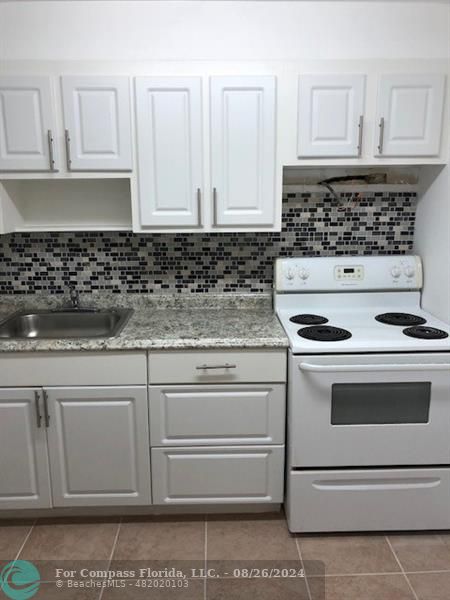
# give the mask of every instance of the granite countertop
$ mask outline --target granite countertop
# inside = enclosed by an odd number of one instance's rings
[[[270,295],[264,294],[191,294],[135,296],[100,293],[81,296],[82,306],[109,307],[130,307],[134,309],[133,315],[118,336],[109,338],[47,339],[32,340],[0,339],[0,352],[71,351],[165,350],[188,349],[265,348],[286,348],[289,342],[272,308]],[[0,322],[18,310],[60,307],[64,298],[60,295],[46,296],[35,295],[31,296],[0,296]]]

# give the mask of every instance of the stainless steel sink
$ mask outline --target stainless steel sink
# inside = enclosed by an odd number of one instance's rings
[[[117,336],[123,328],[133,313],[132,309],[117,308],[105,309],[81,309],[63,308],[65,309],[26,311],[19,311],[0,323],[0,338],[23,339],[85,338],[110,337]]]

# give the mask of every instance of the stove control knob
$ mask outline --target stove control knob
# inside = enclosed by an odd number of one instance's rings
[[[415,273],[415,271],[413,267],[411,266],[406,266],[404,270],[405,275],[409,278],[410,278],[414,277]]]
[[[299,271],[299,275],[300,279],[304,280],[308,279],[309,275],[309,271],[307,269],[303,268],[302,267]]]
[[[288,280],[293,280],[295,276],[295,273],[293,269],[291,268],[287,268],[285,271],[285,278]]]
[[[400,277],[401,273],[401,269],[397,266],[393,266],[395,267],[392,267],[391,272],[392,277],[396,278],[396,279]]]

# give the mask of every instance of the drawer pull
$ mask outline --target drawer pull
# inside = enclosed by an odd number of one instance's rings
[[[226,364],[210,365],[204,364],[196,367],[197,370],[202,370],[221,369],[234,369],[238,367],[234,364],[224,363]]]

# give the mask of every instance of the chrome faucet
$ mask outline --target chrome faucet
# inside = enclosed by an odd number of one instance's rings
[[[76,309],[80,308],[80,303],[79,292],[73,284],[69,284],[69,292],[70,304],[72,308]]]

